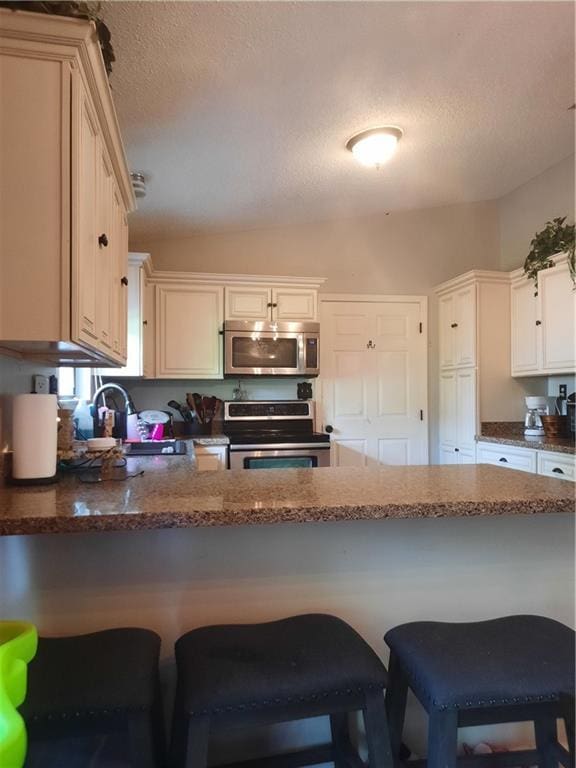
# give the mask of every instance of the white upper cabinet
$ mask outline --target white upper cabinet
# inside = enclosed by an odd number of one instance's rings
[[[541,314],[542,368],[546,373],[570,373],[576,370],[575,328],[576,316],[576,293],[569,272],[568,263],[562,263],[553,268],[540,272],[538,277]]]
[[[223,360],[221,331],[223,312],[223,287],[209,285],[163,284],[156,286],[156,378],[220,379],[223,375]]]
[[[527,279],[520,270],[514,273],[511,291],[511,368],[512,376],[542,375],[572,373],[576,370],[576,339],[575,335],[576,313],[576,295],[565,257],[554,257],[557,266],[538,272],[538,296],[534,295],[535,290],[533,282]]]
[[[134,198],[112,98],[93,24],[79,19],[0,9],[0,63],[3,84],[0,90],[0,163],[3,185],[11,192],[0,199],[0,218],[3,228],[0,256],[0,347],[28,358],[60,365],[122,365],[126,362],[127,213],[135,207]],[[26,279],[22,278],[22,263],[27,267]]]
[[[225,315],[226,319],[243,320],[254,320],[267,321],[271,319],[271,291],[268,287],[262,286],[235,286],[225,288]]]
[[[539,311],[537,298],[534,294],[534,284],[522,275],[519,279],[515,279],[511,286],[511,364],[513,376],[528,375],[533,375],[539,372],[541,365],[539,353]]]
[[[473,366],[476,362],[476,288],[474,284],[440,296],[439,301],[439,330],[440,366],[444,368]]]
[[[315,321],[317,318],[317,291],[309,289],[285,287],[287,288],[272,288],[272,319],[280,321]]]
[[[239,285],[227,286],[225,290],[225,320],[266,321],[315,321],[317,317],[317,290],[314,288],[294,286],[273,286],[263,285]]]

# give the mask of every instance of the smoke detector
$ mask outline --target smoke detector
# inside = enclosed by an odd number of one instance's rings
[[[132,183],[133,190],[136,198],[144,198],[146,195],[146,179],[144,173],[140,172],[132,172],[130,175]]]

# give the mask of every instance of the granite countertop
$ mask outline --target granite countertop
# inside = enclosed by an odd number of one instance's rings
[[[0,487],[0,535],[258,524],[295,523],[392,518],[421,518],[574,512],[574,487],[571,482],[538,476],[486,465],[299,469],[193,472],[193,459],[188,456],[155,456],[128,459],[126,470],[115,470],[115,480],[83,483],[78,475],[68,475],[57,485],[33,488]],[[133,477],[124,480],[126,472]]]
[[[225,446],[229,445],[229,438],[225,435],[221,434],[219,435],[215,435],[200,437],[193,437],[192,440],[194,444],[202,445],[207,446]],[[179,438],[182,439],[187,439],[185,438]]]
[[[524,435],[524,425],[520,422],[484,422],[481,426],[481,434],[476,436],[477,442],[486,442],[547,451],[570,454],[576,454],[576,445],[573,438],[531,437]]]

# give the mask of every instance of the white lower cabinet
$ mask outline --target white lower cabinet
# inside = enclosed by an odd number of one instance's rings
[[[576,456],[568,454],[562,454],[550,451],[538,451],[538,474],[561,479],[576,481]]]
[[[536,473],[537,469],[537,451],[533,449],[522,448],[505,445],[479,443],[477,447],[477,463],[490,464],[532,473]]]
[[[228,449],[226,445],[218,446],[213,446],[199,445],[195,444],[194,448],[196,461],[196,471],[216,471],[228,469]]]
[[[452,464],[475,463],[476,451],[475,439],[476,429],[476,377],[477,373],[475,368],[467,368],[441,372],[440,380],[440,463],[445,464]]]

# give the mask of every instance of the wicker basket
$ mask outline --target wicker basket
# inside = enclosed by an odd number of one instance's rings
[[[568,416],[558,415],[541,415],[541,419],[546,437],[565,438],[570,436],[570,424]]]

